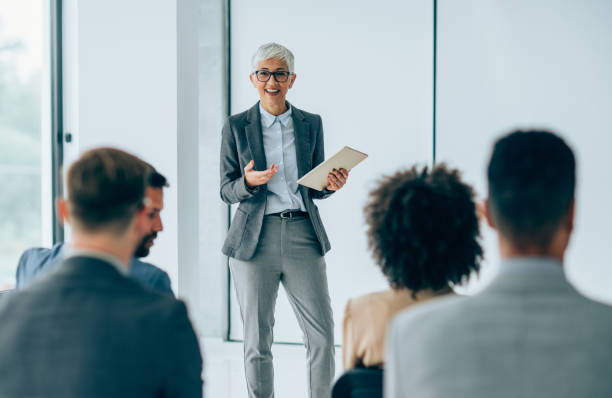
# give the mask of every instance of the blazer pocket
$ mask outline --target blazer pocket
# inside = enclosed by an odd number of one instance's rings
[[[233,218],[232,218],[228,234],[227,241],[228,245],[236,250],[240,246],[243,240],[244,234],[246,230],[246,226],[248,218],[248,214],[242,210],[243,209],[238,208]]]

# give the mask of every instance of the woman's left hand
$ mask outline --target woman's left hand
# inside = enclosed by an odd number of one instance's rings
[[[334,169],[329,173],[327,178],[328,182],[326,189],[333,191],[336,191],[342,188],[345,184],[347,180],[349,173],[345,168],[341,168],[339,169]]]

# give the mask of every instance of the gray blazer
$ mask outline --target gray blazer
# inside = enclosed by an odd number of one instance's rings
[[[560,262],[538,258],[524,258],[504,262],[501,273],[487,289],[473,297],[455,297],[422,304],[399,315],[392,324],[387,347],[387,363],[385,373],[385,397],[539,397],[612,397],[612,379],[609,374],[612,364],[612,307],[587,299],[574,290],[566,280]]]
[[[27,288],[0,297],[0,397],[202,397],[202,361],[197,339],[187,314],[184,303],[167,294],[156,292],[121,274],[113,265],[98,259],[83,256],[69,258]]]
[[[267,165],[265,156],[260,118],[259,102],[247,111],[231,116],[223,127],[220,160],[220,194],[223,201],[228,204],[239,203],[222,249],[225,255],[244,261],[248,260],[254,255],[261,231],[266,203],[267,194],[265,185],[253,190],[248,189],[244,177],[244,169],[250,160],[254,160],[256,170],[265,170]],[[292,105],[292,116],[294,125],[299,179],[324,160],[324,143],[321,116],[303,111]],[[333,191],[318,191],[299,185],[299,190],[320,245],[322,256],[330,249],[330,244],[319,214],[317,206],[313,204],[313,199],[322,199],[331,195]]]

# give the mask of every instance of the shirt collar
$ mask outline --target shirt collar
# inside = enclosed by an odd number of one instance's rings
[[[89,249],[76,249],[70,246],[62,248],[66,259],[68,258],[80,256],[95,258],[105,262],[109,263],[115,267],[122,275],[127,275],[129,270],[120,260],[113,256],[107,253],[95,250]]]
[[[563,274],[563,265],[559,260],[548,257],[516,257],[503,260],[500,265],[500,274],[532,272],[560,274]]]
[[[265,128],[268,128],[278,119],[285,128],[289,123],[291,119],[292,113],[292,108],[291,104],[287,103],[288,105],[288,110],[282,114],[277,116],[271,114],[264,109],[260,101],[259,108],[261,116],[261,120],[262,124]]]

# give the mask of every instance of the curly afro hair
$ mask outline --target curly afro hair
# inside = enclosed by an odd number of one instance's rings
[[[368,245],[375,260],[393,288],[408,288],[414,293],[426,289],[439,290],[466,280],[473,271],[479,271],[484,252],[480,244],[480,234],[473,189],[461,181],[459,171],[440,163],[430,171],[425,167],[419,170],[416,166],[409,170],[400,171],[391,176],[383,177],[371,194],[364,210],[367,225]]]

